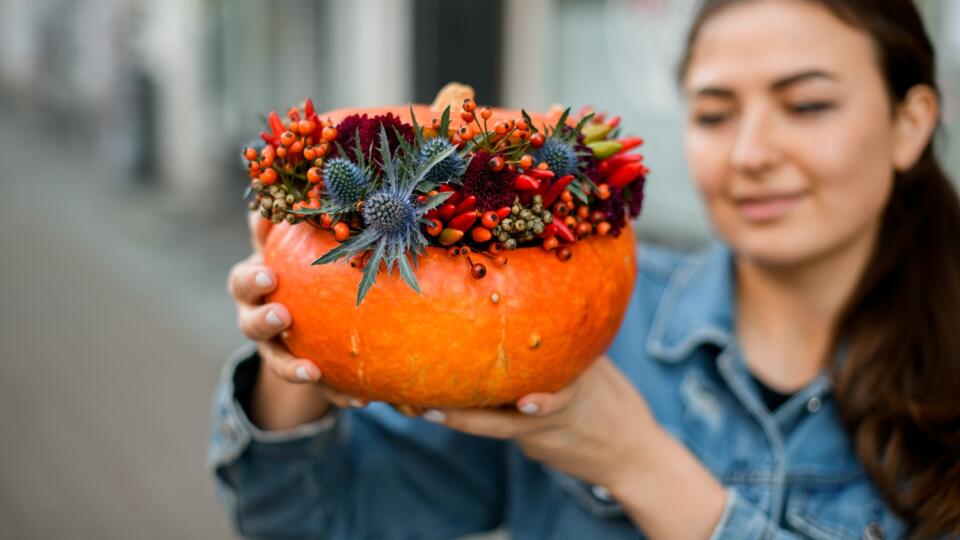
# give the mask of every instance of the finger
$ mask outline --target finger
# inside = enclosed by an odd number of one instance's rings
[[[260,257],[255,255],[233,266],[228,276],[227,289],[231,296],[244,303],[253,304],[259,303],[262,297],[275,289],[277,282],[275,273],[269,268],[259,263]]]
[[[278,335],[291,324],[291,317],[288,311],[281,303],[271,303],[254,307],[239,306],[238,311],[238,325],[242,333],[248,338],[254,341],[263,341],[271,339]]]
[[[248,227],[251,233],[251,245],[255,253],[262,253],[266,238],[273,225],[271,221],[263,217],[257,212],[248,212]]]
[[[534,393],[526,395],[517,400],[516,406],[517,410],[526,415],[535,416],[544,416],[557,414],[565,410],[569,406],[577,392],[579,386],[576,381],[557,392],[551,393]]]
[[[288,382],[295,383],[308,383],[320,381],[322,375],[318,367],[308,360],[294,357],[282,344],[275,340],[261,341],[257,343],[261,359],[274,374]]]
[[[485,409],[464,409],[442,410],[432,409],[425,412],[423,416],[426,420],[436,423],[441,423],[448,427],[462,432],[479,436],[501,439],[517,438],[535,431],[541,427],[538,418],[524,416],[512,411],[504,411]]]
[[[321,385],[324,396],[336,406],[339,408],[361,408],[367,405],[367,401],[339,391],[327,385]]]

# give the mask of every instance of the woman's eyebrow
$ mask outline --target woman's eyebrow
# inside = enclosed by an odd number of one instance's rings
[[[832,81],[836,81],[838,77],[826,71],[817,69],[813,69],[797,73],[777,80],[771,86],[771,90],[780,91],[795,84],[813,79],[822,79]]]

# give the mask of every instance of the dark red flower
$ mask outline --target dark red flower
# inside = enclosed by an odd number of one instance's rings
[[[513,173],[505,168],[498,172],[491,170],[487,165],[493,155],[483,150],[478,150],[470,161],[463,178],[463,194],[468,197],[472,195],[477,198],[476,208],[481,211],[496,210],[505,206],[511,206],[517,194],[514,185]]]
[[[337,142],[346,154],[346,158],[356,161],[355,149],[358,139],[366,160],[380,166],[379,150],[380,130],[382,125],[386,129],[387,137],[392,155],[396,153],[400,143],[397,133],[411,145],[414,140],[414,131],[412,125],[401,122],[400,118],[390,113],[369,118],[366,114],[360,115],[354,114],[343,119],[337,127]]]

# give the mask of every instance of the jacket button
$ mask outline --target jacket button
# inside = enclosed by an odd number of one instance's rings
[[[591,487],[591,491],[594,497],[604,502],[611,502],[613,499],[611,494],[609,490],[599,485],[595,485]]]
[[[870,522],[864,530],[863,537],[866,540],[885,540],[885,531],[883,527],[879,523],[875,522]]]
[[[822,403],[820,399],[816,397],[811,397],[813,398],[809,399],[806,405],[808,412],[814,413],[820,410]]]

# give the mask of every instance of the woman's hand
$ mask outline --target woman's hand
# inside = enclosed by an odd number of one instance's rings
[[[251,403],[251,420],[262,429],[271,430],[287,429],[319,419],[333,405],[338,407],[363,406],[363,402],[336,391],[321,382],[322,375],[316,365],[308,360],[295,358],[277,338],[292,323],[289,311],[280,303],[263,303],[263,297],[275,289],[277,281],[275,273],[263,264],[262,247],[272,224],[255,213],[250,213],[249,221],[253,251],[252,255],[232,268],[229,275],[227,287],[237,306],[238,326],[248,338],[257,342],[261,364]]]
[[[634,386],[607,357],[601,357],[570,385],[555,393],[537,393],[522,397],[516,404],[519,412],[489,409],[426,411],[424,418],[464,432],[482,436],[514,440],[528,457],[583,480],[607,488],[637,524],[651,537],[670,538],[707,538],[722,515],[725,498],[723,488],[689,451],[665,432],[654,419],[645,401]]]

